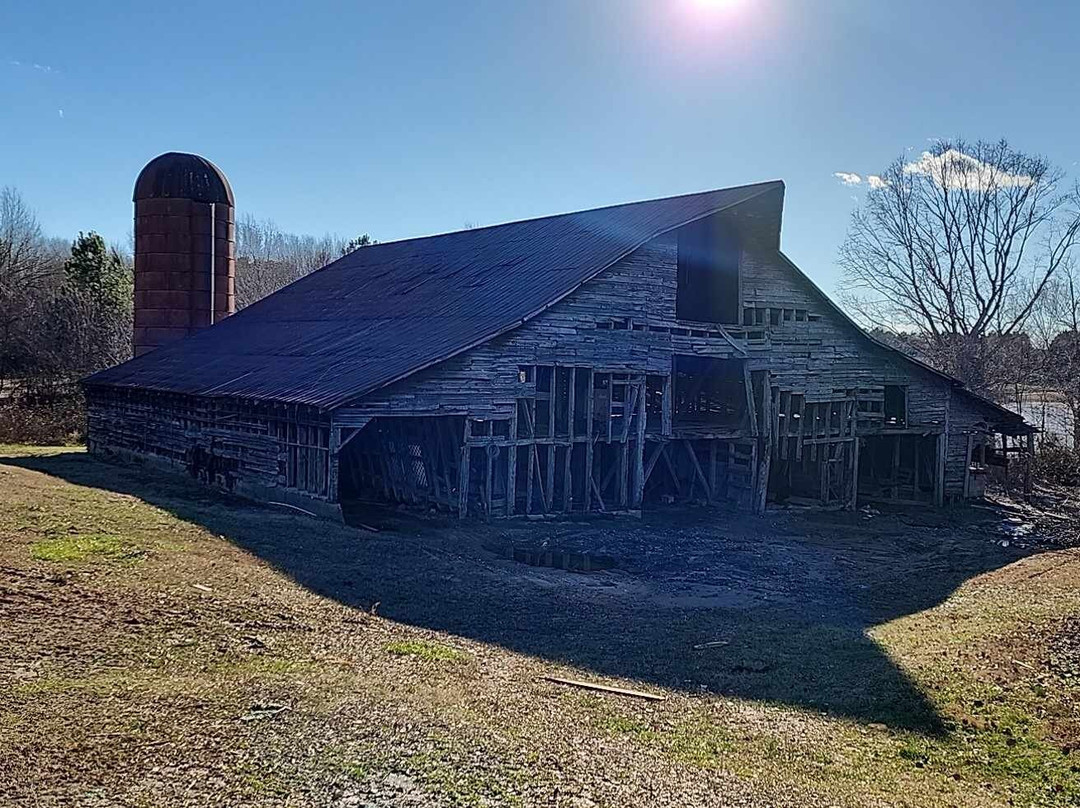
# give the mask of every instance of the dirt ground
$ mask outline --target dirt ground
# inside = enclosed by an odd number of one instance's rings
[[[141,467],[105,465],[72,448],[1,447],[0,475],[0,805],[557,806],[951,806],[1076,805],[1080,798],[1080,503],[1044,496],[1041,508],[1018,504],[932,511],[770,511],[764,518],[708,509],[655,512],[644,519],[557,523],[465,523],[392,511],[377,516],[379,532],[366,532],[236,500]],[[664,697],[655,701],[550,682],[552,676],[628,688]],[[614,564],[587,573],[521,563],[530,561]]]

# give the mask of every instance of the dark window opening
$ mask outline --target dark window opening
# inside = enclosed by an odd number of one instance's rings
[[[724,360],[706,357],[675,355],[673,362],[673,423],[676,428],[699,427],[730,429],[744,428],[748,423],[747,400],[743,360]]]
[[[739,323],[739,265],[740,249],[734,234],[715,216],[685,226],[678,231],[678,279],[676,305],[676,316],[680,319],[735,324]]]
[[[884,413],[886,426],[905,427],[907,420],[907,389],[901,386],[886,385],[884,389]]]

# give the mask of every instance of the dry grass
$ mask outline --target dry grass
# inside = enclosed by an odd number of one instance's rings
[[[778,514],[763,520],[533,527],[416,525],[376,536],[255,507],[138,470],[106,466],[69,449],[4,448],[0,469],[0,660],[0,803],[20,805],[606,805],[1071,805],[1080,800],[1080,645],[1080,551],[1001,548],[995,514],[850,515]],[[621,571],[584,576],[518,566],[481,549],[494,537],[533,536],[540,529],[554,541],[643,547]],[[546,673],[602,681],[668,695],[659,704],[574,690],[541,680]],[[649,571],[656,544],[686,555],[686,568]],[[726,644],[694,651],[695,642],[718,638]]]

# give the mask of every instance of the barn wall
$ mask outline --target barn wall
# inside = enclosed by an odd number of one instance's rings
[[[97,456],[142,458],[220,488],[251,498],[289,503],[330,516],[338,516],[332,504],[329,439],[329,416],[308,408],[122,389],[88,388],[88,450]]]
[[[810,404],[851,403],[853,414],[862,398],[880,398],[885,384],[907,388],[908,430],[939,434],[947,429],[944,496],[949,499],[962,495],[969,431],[982,433],[986,413],[968,397],[954,393],[951,383],[871,343],[823,302],[819,294],[778,252],[778,222],[775,201],[766,198],[743,205],[724,216],[735,225],[742,237],[740,323],[718,327],[676,321],[677,239],[674,232],[653,240],[514,331],[355,402],[339,411],[344,418],[393,414],[451,414],[482,418],[511,418],[517,398],[529,392],[519,380],[520,367],[548,364],[667,376],[671,371],[673,354],[695,354],[722,358],[745,357],[750,371],[767,371],[775,405],[793,395]],[[860,420],[860,434],[870,434],[880,427]]]

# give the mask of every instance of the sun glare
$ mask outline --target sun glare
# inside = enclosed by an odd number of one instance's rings
[[[727,11],[741,5],[742,0],[690,0],[692,6],[700,10],[714,12]]]

